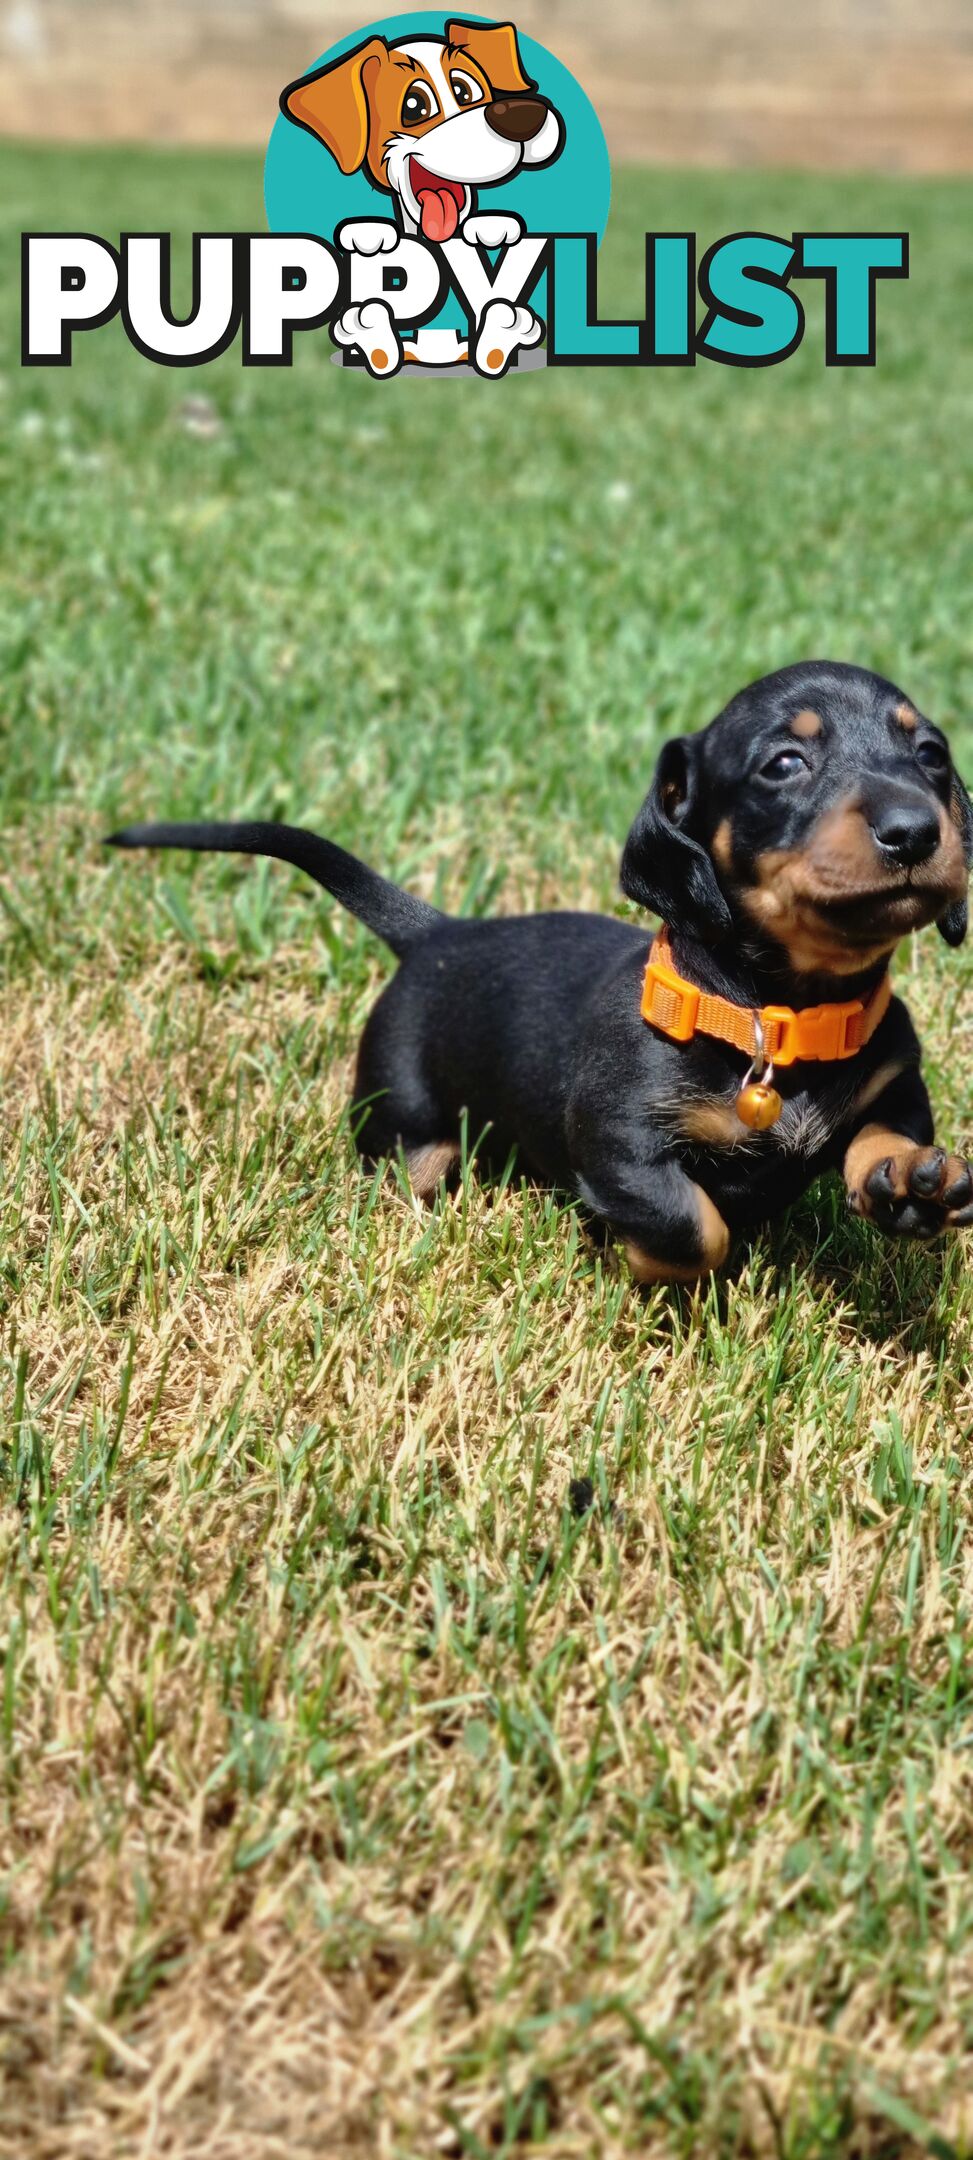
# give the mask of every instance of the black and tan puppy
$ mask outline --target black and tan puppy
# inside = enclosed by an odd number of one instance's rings
[[[639,1281],[694,1280],[723,1263],[733,1231],[773,1217],[825,1169],[842,1168],[852,1208],[889,1233],[924,1238],[973,1219],[973,1175],[967,1162],[936,1147],[917,1039],[905,1006],[889,992],[887,963],[904,933],[933,922],[953,946],[965,936],[973,812],[942,735],[893,684],[853,666],[816,662],[784,669],[741,692],[702,733],[667,744],[622,856],[622,889],[669,926],[661,942],[621,920],[568,912],[485,920],[453,920],[386,881],[325,839],[277,824],[164,824],[129,827],[109,844],[249,852],[281,858],[305,870],[390,945],[403,963],[368,1018],[357,1061],[358,1145],[369,1159],[403,1148],[415,1189],[429,1195],[457,1157],[463,1112],[471,1139],[502,1160],[515,1145],[523,1168],[575,1194],[622,1239]]]

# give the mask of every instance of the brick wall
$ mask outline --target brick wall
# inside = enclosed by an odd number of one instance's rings
[[[615,156],[711,165],[746,162],[932,172],[973,169],[973,0],[614,0],[599,10],[583,0],[524,0],[515,13],[520,28],[541,38],[579,75],[597,105]],[[266,139],[279,87],[338,36],[380,11],[374,0],[362,10],[327,0],[124,0],[0,0],[0,132],[60,137],[260,144]]]

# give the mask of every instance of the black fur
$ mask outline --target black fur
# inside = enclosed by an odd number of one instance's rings
[[[417,940],[446,919],[440,911],[376,873],[338,845],[318,835],[285,824],[255,821],[214,823],[160,823],[132,825],[110,836],[104,844],[119,848],[179,848],[195,851],[244,853],[280,859],[306,872],[387,944],[401,958]]]
[[[276,856],[306,870],[390,945],[403,964],[380,996],[362,1033],[355,1087],[358,1147],[371,1160],[403,1146],[409,1156],[459,1141],[462,1118],[480,1155],[502,1163],[514,1147],[525,1170],[575,1193],[615,1230],[673,1275],[701,1272],[714,1263],[703,1192],[731,1231],[772,1217],[823,1170],[838,1166],[858,1129],[874,1122],[928,1151],[934,1132],[915,1034],[904,1005],[896,998],[868,1046],[853,1060],[779,1067],[774,1081],[786,1105],[779,1126],[730,1146],[691,1131],[694,1112],[731,1109],[748,1061],[702,1034],[677,1045],[641,1020],[640,995],[650,939],[646,929],[614,918],[565,912],[480,921],[451,919],[395,887],[331,843],[292,827],[258,824],[138,825],[112,836],[111,845],[230,850]],[[804,1006],[868,995],[903,929],[936,919],[947,942],[957,943],[966,924],[955,834],[967,864],[973,854],[973,811],[940,734],[920,717],[905,729],[902,692],[866,670],[818,662],[781,671],[743,691],[702,734],[667,745],[625,847],[621,876],[626,893],[670,922],[677,966],[686,977],[739,1003]],[[800,861],[825,817],[848,808],[868,891],[841,890],[822,916],[841,966],[797,969],[787,942],[773,935],[751,905],[763,862],[780,850]],[[920,1235],[971,1216],[953,1169],[949,1208],[926,1195],[921,1179],[908,1206],[872,1193],[867,1207],[886,1228]],[[795,737],[790,724],[807,709],[821,722],[814,740]],[[952,818],[952,857],[938,845],[941,805]],[[868,1082],[893,1067],[868,1098]]]
[[[968,897],[964,895],[945,909],[938,919],[938,927],[945,943],[956,948],[964,941],[968,930]],[[953,809],[960,829],[967,862],[973,859],[973,803],[958,777],[954,775],[953,796]]]
[[[695,930],[708,943],[730,937],[733,925],[729,906],[719,886],[711,857],[700,840],[693,836],[693,827],[699,816],[701,791],[701,737],[677,739],[663,747],[651,788],[626,841],[619,872],[622,890],[641,907],[667,918],[677,898],[680,923]]]

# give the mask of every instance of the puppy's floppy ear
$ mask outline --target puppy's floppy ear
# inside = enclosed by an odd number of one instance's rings
[[[973,858],[973,803],[958,776],[954,772],[950,812],[959,831],[965,859],[968,869]],[[949,905],[938,919],[937,926],[945,942],[952,946],[961,945],[967,933],[968,921],[968,901],[964,898]]]
[[[364,162],[368,143],[369,119],[368,93],[379,64],[389,51],[386,39],[377,36],[323,68],[294,81],[281,92],[280,104],[283,114],[325,143],[344,175],[358,171]]]
[[[726,936],[732,927],[731,915],[707,850],[692,834],[694,815],[698,807],[700,754],[698,738],[688,737],[672,741],[662,749],[650,791],[628,835],[622,858],[620,879],[623,891],[636,902],[676,926],[692,927],[708,943]]]
[[[447,44],[467,52],[482,70],[493,91],[503,93],[522,93],[536,88],[536,84],[525,75],[520,57],[515,26],[511,23],[488,25],[453,20],[446,25]]]

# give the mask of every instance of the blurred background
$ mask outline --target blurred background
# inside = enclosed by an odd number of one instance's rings
[[[579,76],[598,108],[614,157],[680,166],[772,165],[931,173],[973,168],[973,6],[966,0],[735,0],[620,0],[595,11],[588,0],[520,0],[517,25],[546,43]],[[256,145],[265,142],[274,111],[274,92],[336,39],[381,12],[367,0],[348,6],[333,0],[94,0],[0,0],[0,132],[68,140],[131,140]]]

